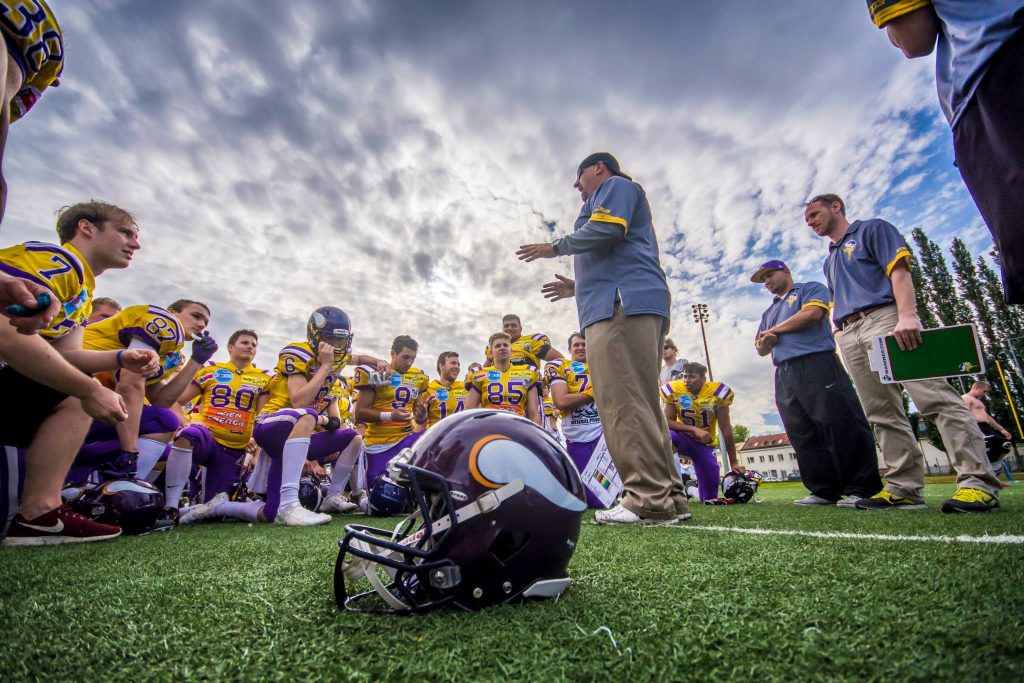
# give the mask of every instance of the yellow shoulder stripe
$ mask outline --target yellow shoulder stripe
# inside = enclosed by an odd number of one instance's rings
[[[588,220],[598,222],[606,222],[619,225],[623,228],[624,232],[628,231],[627,221],[625,219],[606,214],[597,213],[593,213]]]
[[[810,307],[819,307],[824,309],[827,311],[829,310],[829,306],[819,301],[812,301],[805,304],[801,307],[801,310]]]
[[[904,247],[900,247],[897,251],[896,255],[892,261],[886,266],[886,273],[887,277],[891,277],[891,273],[899,261],[905,258],[909,260],[911,255],[908,249]]]
[[[883,28],[885,24],[899,17],[927,6],[931,4],[930,0],[877,0],[869,6],[869,12],[873,21],[877,27]]]

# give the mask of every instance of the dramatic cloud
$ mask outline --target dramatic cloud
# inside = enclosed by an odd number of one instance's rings
[[[594,150],[610,150],[648,191],[674,296],[673,335],[689,358],[704,354],[689,305],[700,300],[712,309],[708,332],[714,376],[736,388],[735,420],[763,433],[779,424],[773,401],[771,363],[752,352],[753,331],[770,298],[747,277],[766,258],[784,257],[800,279],[818,279],[826,247],[802,223],[802,202],[818,191],[844,195],[854,216],[883,215],[906,231],[921,224],[942,243],[959,233],[979,252],[988,247],[988,237],[952,165],[949,132],[936,106],[931,59],[908,63],[870,23],[862,2],[643,3],[343,2],[75,2],[50,0],[66,31],[68,60],[63,80],[11,134],[6,167],[11,193],[3,242],[51,238],[54,210],[85,197],[102,197],[137,212],[145,246],[130,271],[104,274],[97,292],[130,303],[165,303],[182,296],[207,300],[214,311],[213,332],[221,339],[240,326],[261,331],[260,364],[272,365],[279,347],[302,336],[306,317],[316,305],[338,304],[355,319],[357,350],[383,356],[397,334],[410,334],[421,342],[419,365],[430,372],[439,351],[457,349],[466,363],[480,359],[484,342],[506,312],[520,313],[528,332],[546,331],[560,348],[577,324],[574,305],[546,303],[539,284],[571,269],[570,259],[525,265],[513,256],[520,243],[549,240],[570,230],[580,202],[571,186],[578,161]]]

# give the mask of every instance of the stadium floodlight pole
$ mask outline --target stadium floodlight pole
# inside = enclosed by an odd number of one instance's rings
[[[714,381],[710,360],[704,323],[709,320],[708,308],[707,304],[700,303],[691,305],[694,321],[700,325],[705,354],[705,358],[707,362],[708,378],[710,381]]]

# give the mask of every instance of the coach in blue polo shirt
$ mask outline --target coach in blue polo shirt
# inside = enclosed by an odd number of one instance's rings
[[[818,236],[830,239],[824,271],[833,299],[833,321],[840,332],[839,347],[868,419],[874,424],[886,467],[885,488],[871,498],[856,502],[857,509],[923,509],[924,470],[923,456],[917,444],[904,409],[900,384],[883,384],[877,372],[871,368],[868,355],[876,337],[893,334],[901,350],[914,351],[922,344],[922,326],[917,314],[916,297],[910,269],[910,253],[902,236],[891,223],[878,219],[848,221],[843,200],[833,193],[816,196],[805,205],[805,221]],[[982,434],[960,397],[944,379],[912,381],[902,385],[921,414],[937,426],[956,474],[957,489],[952,498],[943,502],[942,512],[982,512],[997,507],[1001,486],[987,460]]]
[[[794,502],[798,505],[835,505],[853,508],[857,501],[875,495],[883,487],[878,472],[873,436],[850,379],[836,356],[834,339],[828,319],[831,297],[826,286],[818,282],[796,283],[784,261],[774,260],[764,263],[751,278],[751,282],[762,283],[773,296],[773,302],[763,315],[755,339],[755,347],[760,356],[771,354],[775,367],[775,388],[776,404],[786,431],[795,450],[802,481],[811,494]]]

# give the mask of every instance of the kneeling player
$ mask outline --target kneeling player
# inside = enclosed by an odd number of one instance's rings
[[[242,465],[250,442],[259,398],[266,395],[272,374],[251,364],[259,347],[257,333],[251,330],[244,329],[233,332],[226,345],[230,360],[204,366],[195,373],[191,384],[177,401],[182,405],[195,401],[199,408],[198,420],[176,434],[165,468],[167,505],[176,506],[194,463],[205,468],[202,503],[206,503],[219,494],[229,494],[241,478]]]
[[[118,372],[115,376],[101,375],[100,379],[111,385],[123,398],[128,409],[128,419],[114,428],[99,424],[94,425],[76,462],[76,467],[101,467],[113,462],[120,468],[134,469],[138,478],[147,479],[162,456],[168,443],[181,425],[177,414],[170,409],[189,385],[194,375],[217,351],[216,341],[203,333],[209,322],[210,310],[204,303],[182,299],[165,308],[144,305],[130,306],[112,317],[85,327],[83,346],[88,349],[100,350],[151,349],[159,355],[160,368],[148,377],[132,372]],[[194,339],[190,360],[182,367],[181,351],[186,339]]]
[[[275,522],[289,526],[309,526],[329,523],[331,516],[306,510],[298,501],[299,482],[306,459],[322,461],[346,449],[358,436],[354,429],[340,429],[341,421],[337,416],[321,417],[319,412],[329,404],[330,390],[342,368],[354,359],[351,354],[352,328],[348,315],[335,307],[321,307],[312,313],[307,326],[307,340],[289,344],[280,353],[275,376],[268,385],[270,399],[257,417],[253,434],[269,462],[267,480],[266,501],[232,502],[222,493],[208,502],[182,511],[179,523],[186,524],[216,516],[231,516],[254,522]],[[383,361],[367,356],[355,356],[359,362],[384,365]],[[314,434],[315,427],[322,422],[329,429]]]
[[[691,458],[696,474],[700,501],[706,501],[718,498],[720,471],[717,455],[718,449],[718,427],[722,431],[731,469],[740,472],[744,471],[738,459],[730,421],[729,408],[734,398],[733,390],[721,382],[706,382],[706,367],[691,361],[683,366],[683,379],[666,383],[661,389],[665,412],[673,441],[678,453]]]
[[[367,485],[371,487],[375,479],[386,471],[388,462],[405,448],[410,447],[423,433],[414,431],[414,414],[422,419],[426,416],[426,406],[416,404],[420,394],[427,390],[429,379],[423,372],[413,367],[418,349],[418,343],[407,335],[394,338],[391,350],[391,362],[382,373],[375,373],[373,367],[361,366],[356,368],[354,384],[358,391],[356,414],[357,419],[367,424],[365,439],[366,466],[365,475]]]

